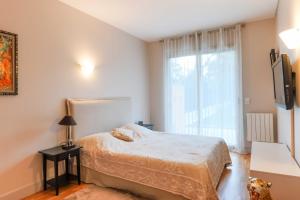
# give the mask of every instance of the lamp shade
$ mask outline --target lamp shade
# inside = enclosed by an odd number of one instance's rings
[[[296,49],[300,47],[300,28],[293,28],[284,31],[279,34],[280,37],[283,42],[284,42],[288,49]]]
[[[77,125],[76,121],[74,120],[72,116],[67,115],[58,123],[61,125],[69,126],[73,126]]]

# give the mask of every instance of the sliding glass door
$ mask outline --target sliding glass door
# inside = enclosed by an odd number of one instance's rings
[[[206,51],[189,51],[186,53],[172,49],[172,54],[166,57],[165,64],[165,77],[166,83],[165,85],[166,131],[178,134],[201,135],[203,136],[222,137],[230,147],[237,149],[241,146],[242,126],[243,121],[242,108],[240,104],[241,94],[241,72],[239,62],[240,53],[233,45],[232,48],[217,48]],[[177,44],[173,46],[169,44],[170,45],[165,47],[174,47],[178,48],[180,43],[177,40]],[[189,42],[185,42],[185,47],[189,46]],[[194,43],[196,40],[188,41]],[[181,52],[177,54],[173,52]]]

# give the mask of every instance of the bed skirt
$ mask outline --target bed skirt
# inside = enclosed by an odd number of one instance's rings
[[[83,182],[88,183],[92,183],[99,186],[103,187],[107,187],[119,189],[128,191],[148,199],[167,200],[187,200],[187,199],[181,196],[173,194],[169,192],[143,185],[116,177],[110,176],[86,167],[82,166],[81,167],[81,177]]]

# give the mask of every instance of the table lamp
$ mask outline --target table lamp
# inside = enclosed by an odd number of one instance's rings
[[[65,145],[62,146],[63,149],[70,149],[74,147],[75,146],[72,141],[72,126],[78,125],[77,124],[75,120],[74,120],[72,116],[66,115],[58,124],[66,126],[67,141]]]

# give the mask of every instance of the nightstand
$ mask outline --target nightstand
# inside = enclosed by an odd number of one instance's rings
[[[63,147],[59,146],[52,148],[40,151],[38,152],[42,154],[43,160],[43,180],[44,190],[47,190],[48,185],[56,188],[56,195],[60,194],[59,193],[59,186],[67,185],[71,180],[75,180],[77,179],[79,185],[81,183],[80,174],[80,151],[81,147],[77,146],[71,149],[66,150],[61,148]],[[55,162],[54,163],[54,178],[49,180],[47,180],[47,160]],[[70,174],[69,170],[70,168],[70,164],[69,159],[72,157],[76,157],[77,167],[77,175]],[[65,161],[65,174],[63,174],[59,176],[58,173],[58,165],[59,161]]]
[[[143,121],[138,121],[137,124],[144,127],[149,129],[152,130],[153,130],[153,127],[154,125],[150,123],[148,124],[143,123]]]
[[[153,130],[153,126],[155,125],[152,124],[143,124],[142,126],[151,130]]]

